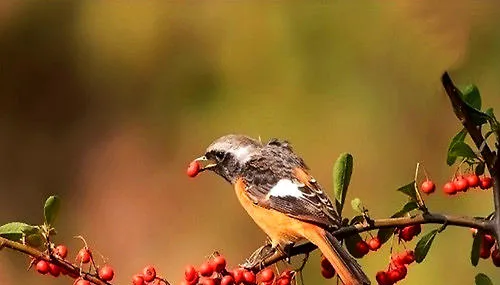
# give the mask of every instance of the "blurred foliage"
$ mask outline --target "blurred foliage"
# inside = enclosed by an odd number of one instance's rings
[[[404,201],[394,190],[413,177],[414,164],[419,160],[438,184],[449,179],[454,171],[445,165],[448,140],[460,129],[438,80],[444,70],[449,70],[457,84],[475,83],[480,88],[485,106],[500,107],[500,37],[498,33],[500,4],[493,1],[460,1],[371,1],[304,4],[215,2],[87,2],[71,1],[35,2],[3,1],[0,5],[0,198],[0,221],[21,220],[40,224],[40,203],[50,194],[59,194],[64,200],[58,220],[59,240],[68,244],[74,255],[81,244],[71,237],[80,233],[117,268],[117,281],[124,284],[143,265],[153,263],[173,282],[180,280],[184,264],[199,262],[214,249],[222,250],[234,264],[241,261],[266,238],[240,208],[228,184],[213,175],[203,175],[191,181],[183,174],[188,161],[200,155],[212,139],[232,131],[266,139],[273,137],[289,139],[327,190],[331,188],[331,170],[337,154],[347,151],[356,158],[348,199],[359,196],[375,217],[392,215]],[[470,284],[478,271],[486,272],[494,280],[500,277],[490,262],[481,261],[477,269],[469,264],[470,232],[451,228],[440,235],[424,263],[410,268],[405,284]],[[5,251],[0,254],[0,284],[68,284],[70,280],[46,278],[25,271],[26,258]],[[427,200],[430,209],[482,216],[493,206],[487,192],[452,199],[438,194]],[[388,246],[360,261],[372,278],[388,261]],[[318,260],[311,260],[304,274],[309,283],[321,282]],[[442,264],[458,270],[442,270]]]

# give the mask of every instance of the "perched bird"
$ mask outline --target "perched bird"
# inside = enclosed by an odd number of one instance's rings
[[[197,166],[191,176],[195,176],[199,171],[210,170],[222,177],[233,185],[238,200],[259,227],[270,237],[272,248],[283,250],[301,240],[306,239],[316,245],[330,262],[344,284],[349,285],[361,285],[370,284],[370,281],[354,258],[345,250],[331,232],[341,226],[341,219],[329,198],[315,179],[308,173],[308,169],[303,160],[295,154],[288,142],[274,139],[265,144],[248,136],[231,134],[218,138],[207,149],[204,155],[194,160]]]

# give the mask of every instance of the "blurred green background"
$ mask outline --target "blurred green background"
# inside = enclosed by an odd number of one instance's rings
[[[500,2],[490,1],[462,1],[371,1],[300,4],[271,3],[132,1],[121,3],[104,1],[0,2],[0,223],[18,220],[41,224],[43,200],[50,194],[60,194],[63,203],[56,241],[68,244],[73,256],[82,244],[72,236],[84,235],[92,248],[103,254],[117,270],[116,284],[128,284],[131,276],[148,264],[153,264],[174,284],[181,280],[185,264],[198,264],[214,250],[220,250],[234,267],[266,239],[240,207],[229,184],[212,174],[190,179],[184,174],[188,162],[200,155],[212,140],[226,133],[242,133],[265,140],[274,137],[289,139],[324,187],[331,190],[331,167],[340,151],[354,154],[355,168],[348,199],[360,197],[373,217],[387,217],[406,201],[395,189],[413,179],[415,164],[420,161],[440,186],[455,172],[444,164],[449,138],[460,129],[438,79],[447,69],[458,84],[477,83],[483,95],[483,105],[500,107]],[[475,273],[484,272],[500,283],[500,275],[490,260],[482,260],[477,268],[470,266],[469,255],[472,239],[467,229],[450,228],[437,238],[425,263],[411,266],[403,284],[472,284]],[[492,210],[491,193],[471,193],[448,199],[440,191],[427,199],[431,210],[457,214],[486,215]],[[0,284],[69,284],[73,281],[25,272],[29,259],[4,249],[0,255]],[[370,277],[388,265],[389,246],[360,260]],[[321,278],[316,253],[304,271],[307,284],[334,283]]]

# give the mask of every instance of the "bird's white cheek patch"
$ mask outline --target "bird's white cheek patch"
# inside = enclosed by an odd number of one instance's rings
[[[243,163],[247,161],[251,158],[250,153],[250,148],[248,147],[242,147],[232,151],[231,152],[238,162]]]
[[[298,198],[303,196],[303,192],[299,189],[300,185],[295,184],[295,183],[288,179],[282,179],[269,191],[268,196],[283,197],[290,196]]]

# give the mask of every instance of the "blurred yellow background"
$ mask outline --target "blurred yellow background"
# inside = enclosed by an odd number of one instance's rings
[[[438,79],[444,70],[449,70],[457,84],[477,83],[483,95],[483,104],[500,110],[500,2],[490,1],[368,1],[303,4],[222,2],[112,1],[1,1],[0,13],[0,224],[16,220],[37,224],[42,222],[42,203],[49,194],[59,194],[63,200],[56,241],[67,243],[73,256],[82,244],[72,236],[84,235],[92,248],[102,253],[117,270],[116,284],[129,284],[131,276],[148,264],[154,264],[174,285],[181,280],[185,264],[198,264],[214,250],[220,250],[234,267],[266,239],[240,207],[229,184],[212,174],[190,179],[185,175],[186,166],[214,139],[226,133],[242,133],[265,140],[274,137],[289,139],[324,187],[331,190],[331,168],[339,152],[352,152],[356,163],[348,199],[361,198],[373,217],[387,217],[403,204],[406,199],[394,189],[412,180],[416,163],[421,162],[440,187],[455,171],[444,164],[448,141],[460,128]],[[411,266],[403,284],[472,284],[475,273],[484,272],[500,283],[500,275],[489,259],[475,268],[470,265],[469,256],[472,239],[467,229],[449,228],[437,238],[425,263]],[[72,284],[68,278],[54,278],[25,271],[28,258],[4,249],[0,254],[0,284]],[[471,193],[448,199],[440,191],[427,199],[431,210],[465,215],[486,215],[492,210],[491,193]],[[360,260],[371,279],[389,263],[389,246]],[[303,273],[308,284],[333,284],[321,277],[316,253]],[[355,214],[348,207],[346,216]],[[425,225],[424,232],[435,226]]]

